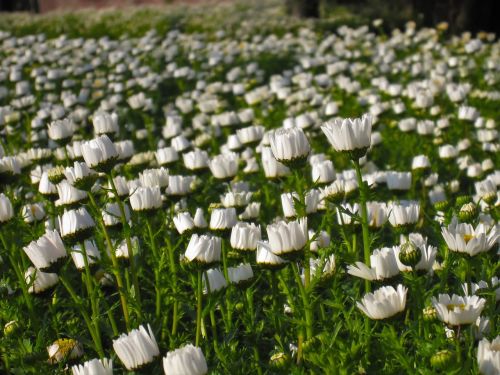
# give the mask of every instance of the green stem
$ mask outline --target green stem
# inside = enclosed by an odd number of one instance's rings
[[[173,310],[172,333],[173,336],[175,336],[177,332],[178,322],[178,313],[180,301],[179,303],[177,296],[178,291],[177,286],[177,271],[175,257],[174,249],[171,244],[170,239],[167,234],[167,246],[169,259],[170,273],[172,282],[172,286],[175,297],[174,301]]]
[[[367,186],[362,179],[362,177],[359,159],[355,158],[352,161],[356,172],[357,180],[360,191],[360,196],[361,218],[363,242],[364,256],[364,261],[367,266],[370,266],[370,257],[371,253],[370,248],[370,240],[367,207],[366,203],[367,201]],[[370,355],[370,334],[371,330],[370,327],[371,323],[369,318],[365,316],[365,332],[367,345],[366,346],[366,357],[369,362]],[[371,293],[371,285],[369,280],[365,280],[365,293]]]
[[[142,315],[140,291],[137,272],[135,264],[135,257],[133,253],[133,249],[131,241],[130,231],[130,227],[127,221],[125,211],[124,205],[120,197],[119,197],[117,189],[114,182],[114,177],[112,172],[108,175],[108,179],[117,203],[118,204],[121,218],[121,222],[124,229],[125,238],[127,246],[129,257],[130,271],[132,275],[132,281],[134,288],[136,298],[136,302],[138,305],[138,312],[140,318]]]
[[[370,241],[369,228],[367,208],[366,201],[367,203],[367,196],[366,185],[362,178],[361,170],[359,160],[353,160],[353,164],[356,172],[357,180],[359,186],[360,192],[361,223],[362,225],[363,247],[364,251],[364,261],[367,266],[371,265],[370,264],[370,257],[371,253],[370,248]],[[365,280],[365,292],[368,293],[371,291],[371,286],[368,280]]]
[[[199,347],[200,342],[201,330],[201,326],[202,304],[202,271],[200,268],[197,272],[197,304],[196,325],[196,333],[195,346]]]
[[[307,291],[302,282],[298,265],[296,262],[292,262],[292,269],[302,298],[306,323],[306,340],[312,338],[313,334],[312,319],[312,311]]]
[[[161,316],[161,297],[160,276],[160,272],[159,268],[161,265],[158,253],[154,236],[149,220],[145,219],[146,225],[149,237],[151,249],[154,257],[154,269],[155,291],[155,316],[158,321]]]
[[[0,232],[0,240],[12,266],[18,279],[25,301],[27,307],[29,311],[31,316],[34,317],[33,311],[33,303],[31,299],[23,272],[19,265],[12,255],[13,252],[9,251],[5,238],[2,232]]]
[[[96,338],[102,347],[102,342],[100,333],[99,320],[99,312],[98,301],[97,301],[93,286],[93,279],[91,274],[86,250],[85,241],[81,241],[80,245],[84,261],[85,275],[84,277],[88,295],[90,300],[92,313],[92,323],[94,327],[94,331]]]
[[[95,201],[93,194],[89,191],[87,193],[90,200],[92,206],[96,212],[96,216],[108,247],[112,263],[112,270],[116,280],[124,317],[125,324],[127,331],[130,331],[130,321],[128,303],[120,268],[116,255],[114,246],[113,245],[108,231],[106,226],[104,222],[100,211]]]
[[[76,293],[69,282],[66,279],[65,275],[61,272],[59,279],[70,295],[78,308],[84,319],[86,323],[93,340],[96,347],[96,350],[100,358],[105,358],[103,347],[102,349],[102,344],[100,340],[94,331],[94,327],[91,319],[89,315],[85,309],[82,305],[80,297]]]

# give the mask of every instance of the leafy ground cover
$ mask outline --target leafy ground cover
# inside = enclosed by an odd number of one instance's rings
[[[145,374],[366,373],[370,374],[499,373],[500,367],[498,256],[499,115],[500,45],[493,34],[448,36],[445,25],[420,30],[413,22],[387,33],[379,20],[365,23],[347,13],[326,21],[309,22],[286,18],[274,1],[258,7],[235,3],[204,7],[68,13],[31,18],[24,15],[0,16],[0,145],[0,226],[1,284],[0,319],[4,327],[0,342],[2,373]]]

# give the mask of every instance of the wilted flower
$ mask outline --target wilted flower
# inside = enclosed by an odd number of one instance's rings
[[[363,297],[361,302],[356,303],[358,308],[370,318],[378,320],[388,318],[404,310],[406,303],[407,288],[400,284],[399,284],[395,290],[392,286],[385,286],[378,289],[372,293],[368,293]]]
[[[65,361],[71,359],[80,358],[83,354],[83,346],[77,340],[73,339],[58,339],[51,345],[47,349],[49,357],[49,363],[53,364]]]
[[[123,334],[113,341],[113,347],[117,355],[128,370],[136,369],[153,361],[154,358],[160,354],[156,340],[149,324],[148,323],[147,330],[142,325],[137,329],[133,330],[127,334]]]
[[[179,375],[183,374],[198,375],[205,375],[208,371],[207,364],[201,348],[189,344],[173,351],[169,351],[163,359],[163,367],[165,375]]]

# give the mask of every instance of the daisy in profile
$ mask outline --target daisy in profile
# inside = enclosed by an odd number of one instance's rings
[[[362,298],[361,302],[356,303],[358,308],[371,319],[379,320],[388,318],[393,316],[405,309],[407,292],[407,288],[400,284],[395,288],[391,286],[385,286],[378,289],[372,293],[368,293]]]
[[[480,315],[486,303],[486,300],[477,296],[467,296],[463,297],[453,294],[452,298],[447,294],[440,294],[438,298],[434,297],[432,299],[432,303],[440,320],[447,324],[455,326],[474,323]]]
[[[492,227],[489,231],[485,225],[481,223],[475,228],[470,224],[460,223],[455,218],[448,227],[443,227],[441,231],[444,239],[449,249],[455,252],[465,253],[470,256],[474,256],[480,253],[489,251],[497,242],[500,236],[500,232],[496,226]]]

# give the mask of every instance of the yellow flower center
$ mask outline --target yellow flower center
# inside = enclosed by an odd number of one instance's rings
[[[464,240],[466,244],[475,237],[474,236],[474,235],[465,234],[463,237]]]
[[[456,308],[459,308],[460,310],[464,310],[466,306],[465,304],[447,304],[447,307],[448,311],[452,311]]]

